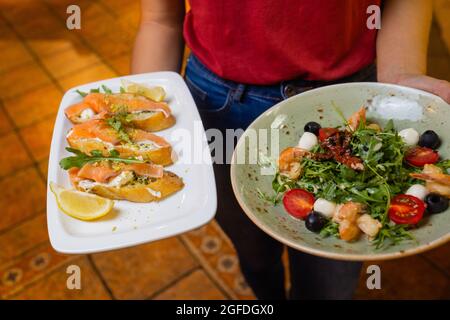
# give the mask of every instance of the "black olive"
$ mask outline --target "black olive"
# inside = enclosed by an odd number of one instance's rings
[[[305,220],[305,225],[307,229],[313,232],[318,232],[325,226],[328,221],[328,219],[318,212],[314,211],[312,211],[307,217]]]
[[[439,137],[435,132],[431,130],[426,130],[420,137],[418,144],[419,146],[426,147],[433,149],[437,149],[441,145],[441,141]]]
[[[447,210],[449,206],[449,200],[448,198],[435,193],[429,193],[425,198],[425,202],[427,206],[427,211],[432,214],[439,213],[440,213]]]
[[[304,131],[307,132],[309,132],[315,134],[317,137],[319,134],[319,130],[321,129],[321,125],[316,122],[308,122],[304,127]]]

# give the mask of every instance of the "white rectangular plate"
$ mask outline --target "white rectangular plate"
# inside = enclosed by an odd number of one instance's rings
[[[61,102],[56,120],[52,139],[48,172],[48,183],[54,182],[67,188],[71,187],[67,173],[59,167],[59,161],[70,154],[64,149],[68,146],[65,137],[72,125],[64,116],[64,109],[74,103],[81,101],[81,97],[75,90],[85,91],[105,85],[115,92],[119,91],[122,79],[154,86],[163,86],[167,93],[166,100],[169,104],[177,123],[172,127],[156,133],[169,141],[178,157],[177,161],[166,169],[175,173],[183,179],[185,186],[181,191],[159,202],[141,204],[124,201],[116,201],[112,212],[99,220],[88,222],[78,220],[66,215],[59,210],[54,196],[47,185],[47,218],[50,241],[56,251],[74,254],[98,252],[132,246],[176,235],[201,226],[213,218],[217,205],[215,181],[209,152],[203,152],[203,161],[193,161],[193,154],[199,151],[186,152],[186,138],[192,139],[193,148],[200,147],[203,151],[208,150],[206,136],[194,100],[180,75],[172,72],[157,72],[110,79],[91,83],[73,88],[66,92]]]

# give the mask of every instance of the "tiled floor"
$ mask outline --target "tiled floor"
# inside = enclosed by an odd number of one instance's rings
[[[19,1],[3,0],[0,4],[0,145],[2,152],[0,163],[0,299],[229,299],[253,298],[239,271],[238,263],[233,247],[215,222],[181,236],[122,250],[98,254],[79,256],[62,255],[53,251],[48,241],[45,214],[45,183],[49,145],[55,114],[64,91],[74,85],[129,73],[130,52],[139,17],[139,0],[23,0]],[[422,255],[378,264],[382,267],[382,290],[368,291],[365,286],[365,274],[361,274],[361,282],[356,294],[357,298],[428,298],[450,298],[450,244]],[[430,72],[441,77],[450,78],[450,58],[434,27],[430,55]],[[82,9],[82,31],[68,31],[65,27],[66,7],[75,1]],[[82,269],[82,290],[68,290],[66,286],[66,266],[77,264]]]

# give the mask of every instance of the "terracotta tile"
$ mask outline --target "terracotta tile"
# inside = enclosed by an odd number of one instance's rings
[[[19,94],[24,93],[31,89],[38,87],[38,86],[50,83],[50,79],[40,67],[40,66],[33,62],[31,63],[26,63],[8,70],[9,71],[4,72],[0,78],[0,98],[4,98],[4,99],[15,96]]]
[[[56,78],[70,74],[78,71],[86,67],[99,63],[100,61],[96,54],[91,51],[85,47],[79,47],[77,48],[70,48],[66,50],[53,54],[42,57],[41,60],[42,62],[52,75]]]
[[[65,29],[65,25],[52,14],[45,5],[35,1],[34,3],[21,4],[10,10],[5,17],[9,22],[14,24],[15,29],[22,37],[27,38],[48,37],[48,35],[57,30],[61,30]],[[20,24],[16,22],[20,20]]]
[[[108,60],[111,65],[119,74],[120,75],[129,75],[130,73],[130,69],[131,59],[130,54],[126,54],[119,57],[113,58]]]
[[[147,244],[122,250],[102,253],[93,255],[95,263],[116,298],[123,299],[143,299],[148,297],[163,287],[169,284],[188,271],[195,267],[196,263],[177,238],[171,238]]]
[[[0,108],[0,135],[2,135],[12,130],[12,127],[10,122],[3,108]]]
[[[64,30],[56,30],[47,37],[41,37],[26,39],[25,40],[28,45],[34,51],[37,56],[41,57],[66,50],[76,50],[83,47],[78,36],[72,31],[66,29]]]
[[[31,167],[26,169],[19,171],[14,175],[8,176],[0,180],[0,190],[3,190],[0,194],[0,208],[2,208],[0,216],[0,231],[4,230],[13,225],[22,222],[35,213],[44,210],[45,206],[46,192],[46,188],[44,183],[39,176],[35,168]]]
[[[55,114],[56,115],[62,95],[61,91],[57,88],[55,84],[51,83],[50,84],[39,87],[33,90],[28,91],[21,95],[15,98],[5,100],[4,103],[5,108],[13,120],[17,127],[23,127],[40,121],[47,118],[51,115]]]
[[[214,220],[199,229],[186,233],[181,236],[191,251],[197,258],[205,269],[209,270],[209,275],[214,278],[229,296],[234,299],[255,299],[251,289],[246,283],[240,271],[238,259],[235,250],[230,241],[223,232]]]
[[[99,64],[94,66],[86,68],[72,75],[61,78],[57,80],[64,89],[64,90],[68,90],[75,86],[99,80],[111,78],[116,76],[113,70],[104,64]]]
[[[2,33],[2,37],[0,39],[0,72],[4,72],[6,70],[28,62],[32,61],[33,58],[18,38],[13,34],[6,34]]]
[[[114,11],[117,16],[124,12],[133,11],[139,10],[140,6],[140,1],[138,0],[99,0],[106,6],[107,6]]]
[[[361,299],[450,299],[450,279],[444,275],[425,260],[419,256],[413,256],[396,260],[366,263],[361,275],[361,281],[356,293],[356,298]],[[367,266],[371,264],[376,264],[380,266],[381,270],[381,290],[369,290],[366,286],[367,275],[365,271]]]
[[[3,155],[0,159],[0,177],[7,175],[21,168],[31,165],[32,161],[24,148],[16,133],[12,132],[6,135],[0,136],[0,150],[2,150]]]
[[[75,2],[72,0],[43,0],[57,16],[61,19],[66,19],[68,15],[66,11],[67,7],[70,5],[75,4],[79,6],[83,16],[85,15],[88,10],[90,6],[92,6],[95,1],[89,0],[78,0]]]
[[[0,251],[0,265],[2,265],[26,252],[40,244],[45,242],[48,240],[48,236],[46,220],[46,213],[42,213],[28,220],[16,227],[0,235],[0,241],[2,248]]]
[[[49,154],[50,146],[54,123],[54,118],[52,117],[44,120],[40,122],[24,128],[20,130],[20,133],[28,147],[35,160],[38,161],[45,159]]]
[[[48,158],[46,158],[38,163],[38,166],[39,170],[46,179],[48,175]]]
[[[153,299],[158,300],[210,300],[214,299],[215,300],[226,299],[222,292],[215,286],[207,276],[203,270],[197,270],[180,280],[174,285],[158,295]]]
[[[78,257],[76,256],[65,255],[55,252],[49,244],[43,244],[31,250],[30,251],[7,264],[0,266],[0,299],[10,297],[15,294],[16,294],[31,284],[44,278],[62,265],[74,260]],[[66,285],[66,281],[63,281],[62,285]]]
[[[89,299],[101,300],[110,299],[110,296],[90,264],[87,257],[82,257],[68,263],[57,269],[52,273],[33,284],[12,297],[12,299],[39,300],[66,300]],[[66,272],[69,265],[76,265],[80,267],[81,273],[81,289],[79,290],[75,289],[71,290],[67,288],[66,282],[69,275]]]
[[[108,33],[97,37],[86,37],[86,41],[90,44],[101,57],[107,60],[112,57],[131,52],[133,45],[133,43],[126,37],[130,37],[123,32],[116,32],[112,33]]]
[[[441,246],[425,253],[423,255],[434,263],[444,271],[446,271],[450,276],[450,243]]]
[[[75,31],[83,36],[100,36],[107,33],[114,33],[117,29],[117,23],[116,18],[111,15],[105,8],[97,3],[92,1],[77,3],[80,7],[82,14],[82,21],[81,30]],[[61,16],[61,9],[59,9],[58,14],[66,20],[67,14]]]

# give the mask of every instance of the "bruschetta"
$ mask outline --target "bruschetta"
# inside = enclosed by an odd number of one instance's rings
[[[65,114],[70,121],[75,124],[82,123],[96,118],[106,113],[110,114],[125,113],[127,118],[131,125],[137,128],[148,131],[158,131],[170,127],[175,123],[175,119],[171,113],[171,109],[166,102],[156,102],[140,95],[128,93],[114,93],[110,94],[104,93],[90,93],[85,96],[82,102],[71,105],[65,110]]]
[[[143,130],[131,128],[122,128],[119,132],[109,125],[106,119],[95,119],[74,126],[68,133],[66,137],[69,144],[72,148],[77,149],[86,154],[90,154],[95,150],[101,151],[104,156],[109,155],[112,150],[116,150],[121,158],[127,158],[134,157],[157,164],[166,166],[173,163],[171,145],[163,138],[149,132]]]
[[[184,185],[182,179],[175,174],[164,170],[162,166],[148,163],[138,163],[128,164],[119,162],[107,161],[99,161],[101,162],[88,163],[79,168],[76,167],[69,169],[70,180],[76,189],[81,191],[93,193],[111,199],[122,200],[126,200],[134,202],[146,202],[159,201],[182,189]]]

